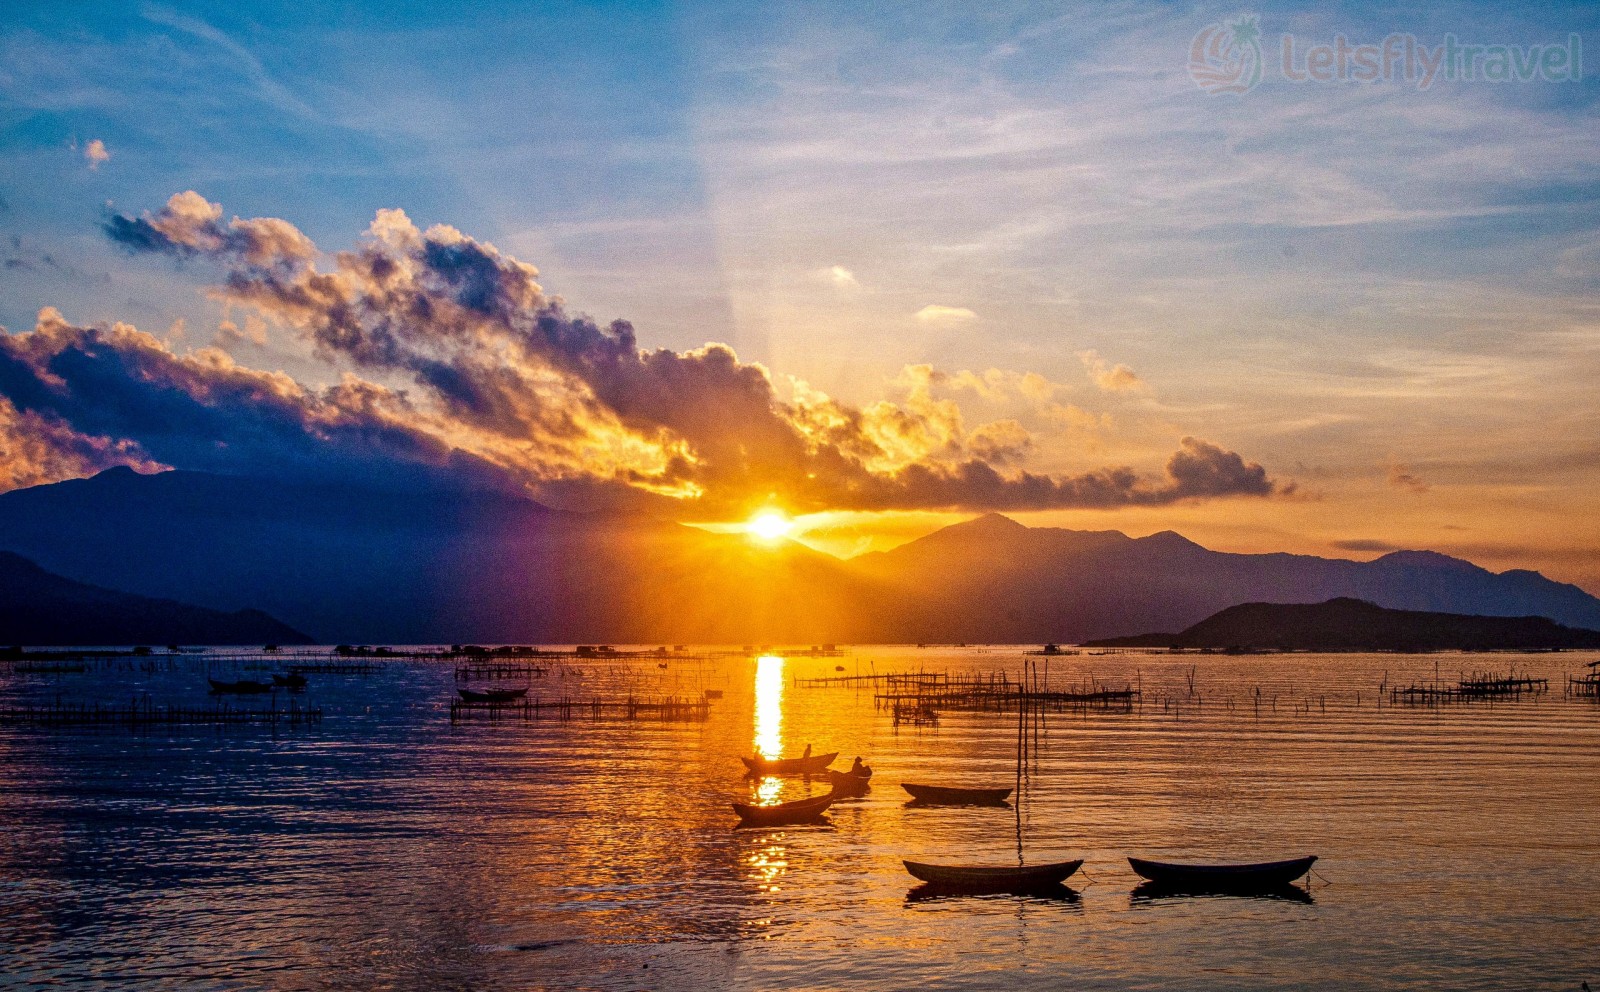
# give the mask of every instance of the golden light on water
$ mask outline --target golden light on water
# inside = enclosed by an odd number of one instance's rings
[[[781,758],[783,753],[782,728],[782,700],[784,684],[784,658],[767,655],[758,658],[755,681],[754,747],[757,754],[770,758]]]

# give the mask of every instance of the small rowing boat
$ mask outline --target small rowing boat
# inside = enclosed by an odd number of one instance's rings
[[[821,774],[838,756],[838,751],[819,755],[776,759],[758,755],[748,758],[744,757],[740,758],[751,774]]]
[[[819,822],[823,815],[838,797],[834,792],[819,797],[761,806],[734,802],[730,804],[740,820],[740,826],[768,827],[814,823]]]
[[[983,866],[937,865],[904,860],[904,866],[913,877],[944,890],[977,893],[1023,893],[1057,886],[1077,871],[1082,864],[1081,860],[1026,866]]]
[[[1308,873],[1318,857],[1306,856],[1287,860],[1255,863],[1211,864],[1187,864],[1160,862],[1130,857],[1128,862],[1138,875],[1167,890],[1190,892],[1253,892],[1276,889],[1288,885]]]
[[[225,694],[256,694],[272,692],[273,684],[251,680],[243,680],[232,682],[225,682],[208,678],[212,693]]]
[[[527,687],[519,688],[494,689],[480,690],[458,689],[458,692],[464,702],[487,703],[507,703],[516,701],[524,697],[528,691]]]
[[[858,775],[847,772],[838,772],[830,769],[827,773],[834,793],[843,796],[859,796],[867,792],[870,786],[871,769],[865,769],[865,774]]]
[[[996,806],[1004,804],[1012,788],[962,788],[903,783],[901,787],[918,802],[931,805],[959,805]]]

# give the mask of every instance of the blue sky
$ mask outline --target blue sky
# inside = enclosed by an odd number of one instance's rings
[[[1600,471],[1600,416],[1591,391],[1600,363],[1600,161],[1596,115],[1600,8],[1590,5],[893,4],[475,4],[470,15],[428,3],[308,17],[300,5],[12,5],[0,21],[0,324],[22,333],[46,305],[78,324],[124,320],[159,335],[183,319],[179,348],[208,346],[228,306],[206,293],[219,275],[207,262],[127,256],[99,232],[110,211],[141,213],[190,188],[239,217],[284,217],[329,252],[354,245],[379,208],[400,207],[420,225],[445,222],[539,267],[544,288],[600,319],[629,318],[645,345],[688,350],[709,340],[858,405],[904,390],[906,365],[1044,377],[1071,411],[1052,424],[1027,422],[1040,468],[1072,472],[1107,461],[1154,465],[1188,432],[1219,440],[1317,496],[1250,516],[1207,509],[1045,517],[1054,522],[1151,530],[1172,522],[1219,545],[1327,550],[1354,541],[1451,548],[1492,565],[1530,564],[1596,582],[1592,490]],[[1585,80],[1565,83],[1290,83],[1276,74],[1277,43],[1379,42],[1392,32],[1514,45],[1585,43]],[[1259,14],[1268,73],[1257,89],[1237,96],[1202,93],[1185,69],[1196,32],[1244,12]],[[227,342],[239,361],[320,382],[337,376],[275,327],[263,343]],[[972,420],[1012,415],[996,398],[972,390],[958,398]],[[1140,389],[1099,389],[1095,361],[1136,372]],[[111,156],[92,168],[83,151],[97,139]]]

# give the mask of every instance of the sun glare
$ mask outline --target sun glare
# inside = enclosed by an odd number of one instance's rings
[[[764,511],[753,518],[747,525],[747,531],[753,536],[765,541],[774,541],[789,534],[794,525],[792,520],[777,511]]]

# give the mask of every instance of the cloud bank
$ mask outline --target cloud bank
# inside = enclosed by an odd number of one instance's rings
[[[934,390],[952,378],[922,365],[905,370],[901,398],[852,407],[793,379],[782,379],[715,342],[686,352],[642,348],[626,320],[599,325],[544,291],[535,268],[445,225],[420,230],[399,210],[381,210],[357,248],[325,255],[291,223],[273,218],[224,220],[222,207],[191,191],[175,195],[157,212],[108,219],[107,236],[131,251],[211,260],[223,268],[216,296],[300,337],[342,377],[338,385],[315,391],[284,374],[247,368],[217,348],[176,355],[168,344],[129,326],[76,327],[48,308],[32,332],[0,337],[0,392],[35,445],[63,452],[54,463],[37,451],[31,461],[71,475],[110,463],[161,464],[253,475],[270,472],[463,479],[542,494],[582,491],[651,497],[699,512],[732,512],[774,494],[794,509],[1031,509],[1162,505],[1189,500],[1270,496],[1281,490],[1262,467],[1207,441],[1184,437],[1159,478],[1116,465],[1066,477],[1023,470],[1033,436],[1014,419],[966,427],[960,407]]]

